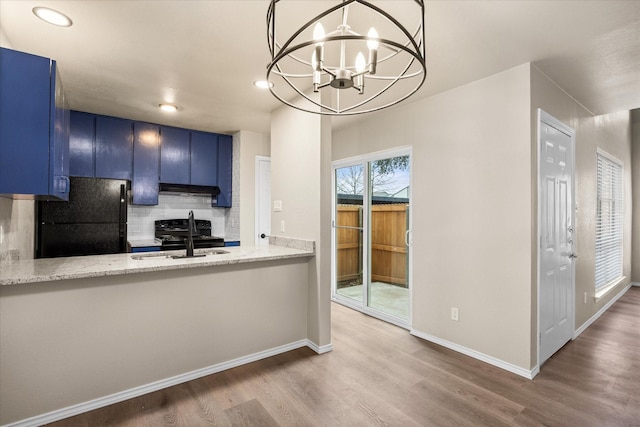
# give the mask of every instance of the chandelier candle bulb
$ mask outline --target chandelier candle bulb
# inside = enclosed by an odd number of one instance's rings
[[[322,40],[323,40],[325,36],[325,32],[322,25],[319,21],[314,27],[313,36],[314,41],[316,41],[313,60],[315,60],[313,68],[317,72],[321,72],[323,63],[323,48],[324,44]],[[314,75],[315,78],[315,72]]]
[[[373,75],[376,74],[379,42],[378,41],[378,34],[375,28],[371,27],[367,35],[368,38],[367,42],[367,46],[369,50],[369,73]]]

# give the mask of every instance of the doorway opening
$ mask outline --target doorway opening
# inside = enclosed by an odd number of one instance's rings
[[[332,299],[337,302],[402,327],[409,328],[411,323],[411,288],[410,284],[411,258],[410,246],[411,214],[410,192],[411,188],[411,148],[401,148],[334,162],[333,169]]]

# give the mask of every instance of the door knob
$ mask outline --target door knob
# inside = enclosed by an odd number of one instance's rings
[[[266,236],[266,234],[262,233],[261,235],[260,233],[260,236],[263,240]]]

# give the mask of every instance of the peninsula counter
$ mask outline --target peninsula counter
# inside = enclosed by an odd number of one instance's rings
[[[307,323],[309,286],[314,252],[313,242],[290,241],[264,247],[224,247],[228,253],[188,259],[155,258],[133,259],[138,253],[13,262],[2,266],[0,277],[0,425],[40,425],[276,354],[305,346],[318,349],[308,338]]]

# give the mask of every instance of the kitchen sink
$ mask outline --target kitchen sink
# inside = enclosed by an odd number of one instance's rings
[[[131,255],[131,259],[136,260],[151,260],[164,258],[175,259],[180,259],[191,258],[186,256],[182,250],[178,253],[172,253],[168,254],[163,252],[157,253],[148,253],[137,255]],[[202,249],[194,254],[194,258],[200,257],[204,257],[209,255],[213,255],[228,254],[229,252],[224,250],[218,249]]]

